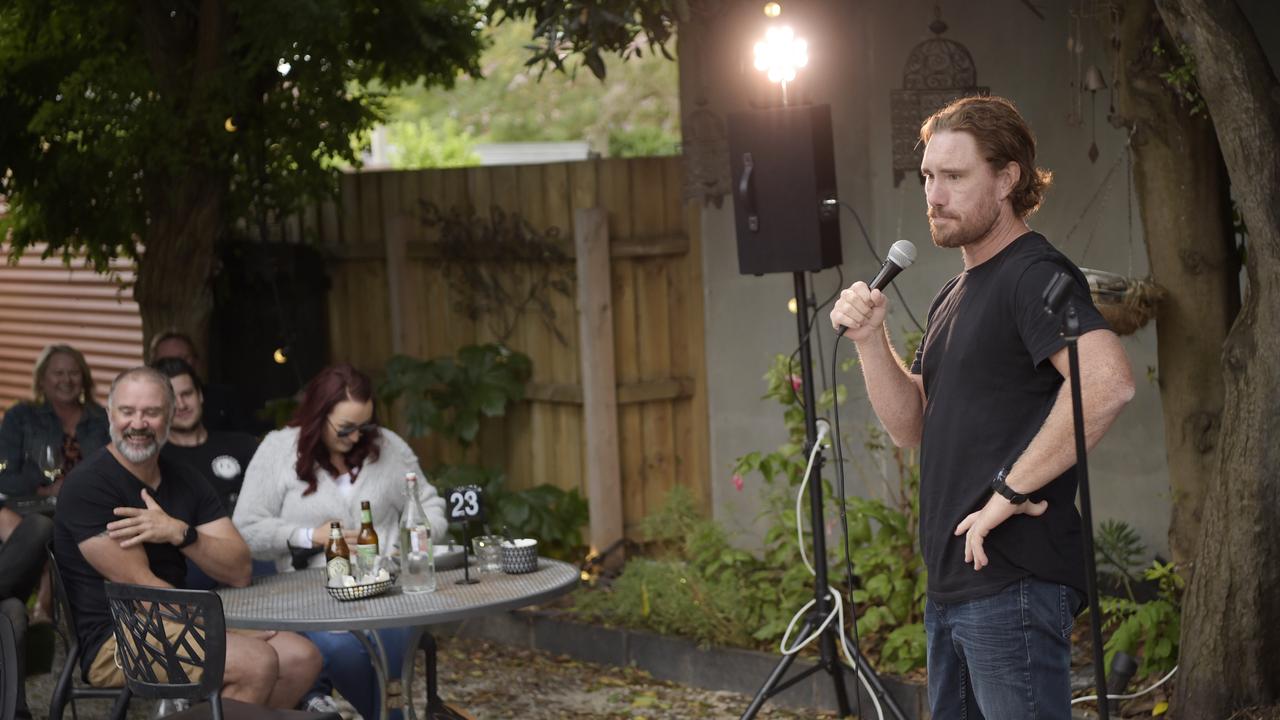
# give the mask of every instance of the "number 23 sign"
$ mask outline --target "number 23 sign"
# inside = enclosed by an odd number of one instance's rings
[[[483,492],[478,486],[470,485],[450,489],[447,496],[448,517],[450,522],[463,522],[484,520],[484,509],[482,499]]]

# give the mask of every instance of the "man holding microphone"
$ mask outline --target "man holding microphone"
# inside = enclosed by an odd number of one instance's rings
[[[973,96],[956,101],[927,119],[920,132],[925,151],[921,165],[932,238],[937,247],[959,248],[964,270],[941,288],[930,308],[925,336],[909,369],[899,359],[884,327],[888,299],[861,281],[844,290],[830,314],[833,327],[843,327],[856,345],[871,406],[897,446],[921,446],[920,543],[929,575],[926,620],[930,705],[934,719],[1070,718],[1070,632],[1085,593],[1081,522],[1074,504],[1077,486],[1067,351],[1058,320],[1045,312],[1042,294],[1053,277],[1066,270],[1074,280],[1070,293],[1081,319],[1079,350],[1087,445],[1093,447],[1135,392],[1128,362],[1119,341],[1093,305],[1081,271],[1027,224],[1051,182],[1051,174],[1035,166],[1035,142],[1028,126],[1009,100]]]

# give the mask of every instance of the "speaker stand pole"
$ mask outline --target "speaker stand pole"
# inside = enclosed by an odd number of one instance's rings
[[[832,678],[838,711],[842,718],[852,714],[843,674],[849,669],[840,660],[836,645],[844,638],[844,628],[832,620],[818,636],[820,656],[819,664],[783,682],[787,671],[795,659],[795,655],[783,655],[740,719],[751,720],[769,698],[817,672],[825,672]],[[826,558],[821,472],[825,456],[820,452],[815,460],[809,482],[810,518],[813,545],[814,585],[814,605],[797,636],[803,638],[822,625],[832,610]],[[808,457],[817,441],[817,417],[814,376],[808,335],[810,310],[808,289],[804,272],[794,272],[795,298],[806,434],[804,457]],[[888,695],[874,670],[852,643],[847,643],[856,665],[879,702],[897,720],[905,720],[903,713],[892,697]],[[855,694],[859,690],[855,679]]]

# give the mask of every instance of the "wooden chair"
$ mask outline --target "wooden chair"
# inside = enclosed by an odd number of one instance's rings
[[[82,652],[76,630],[73,612],[64,587],[53,548],[51,543],[46,549],[54,594],[53,617],[53,627],[63,647],[64,663],[51,695],[49,716],[50,720],[62,720],[66,706],[70,702],[73,719],[78,720],[76,699],[115,699],[110,716],[111,720],[124,720],[129,707],[130,691],[126,688],[98,688],[76,683],[75,677],[80,671]]]
[[[106,582],[105,589],[112,615],[119,660],[130,690],[138,696],[159,699],[188,699],[194,702],[208,701],[167,717],[168,720],[224,719],[247,720],[342,720],[338,713],[313,713],[291,710],[278,710],[222,698],[221,693],[225,667],[226,631],[221,598],[210,591],[172,589]]]

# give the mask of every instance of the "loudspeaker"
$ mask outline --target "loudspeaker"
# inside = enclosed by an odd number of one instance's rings
[[[728,136],[740,273],[757,275],[778,272],[818,271],[842,263],[830,105],[807,105],[734,113],[728,116]]]

